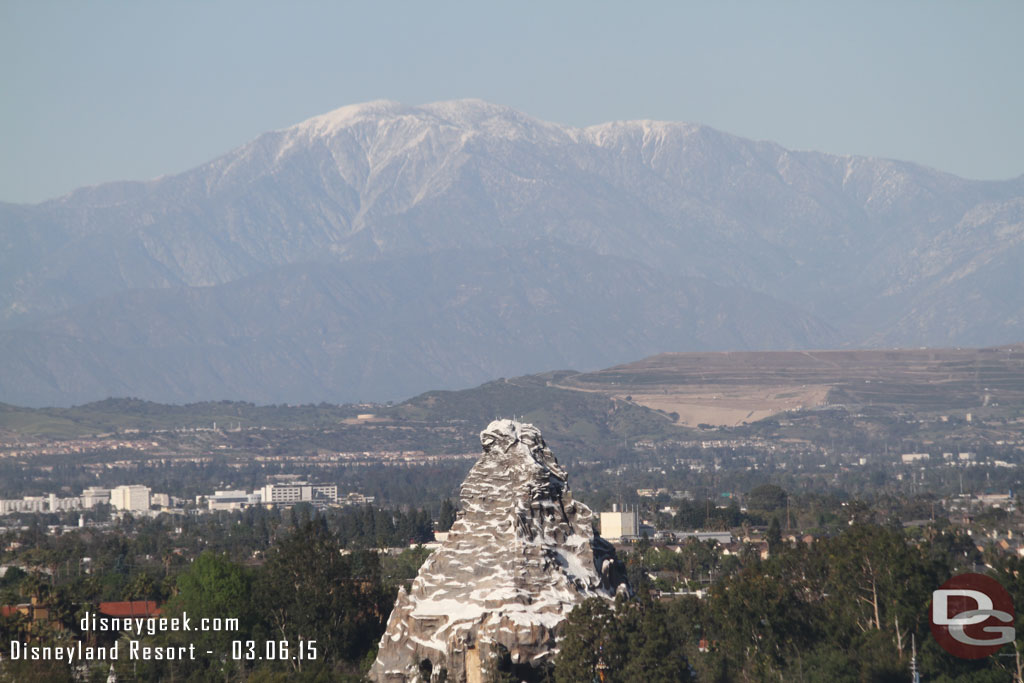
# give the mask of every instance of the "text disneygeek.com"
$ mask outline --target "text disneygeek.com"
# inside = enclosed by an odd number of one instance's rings
[[[292,643],[281,641],[232,640],[229,653],[198,649],[194,643],[186,645],[153,645],[130,637],[155,636],[162,633],[198,631],[207,632],[238,631],[240,624],[238,618],[215,618],[209,617],[193,620],[186,613],[174,618],[124,618],[101,616],[87,612],[82,618],[79,625],[83,634],[105,631],[123,634],[129,637],[108,646],[86,645],[79,640],[60,645],[40,645],[10,640],[8,654],[10,660],[35,660],[72,662],[120,660],[124,654],[128,660],[156,661],[194,660],[201,656],[229,657],[235,660],[317,660],[316,640],[302,640]]]

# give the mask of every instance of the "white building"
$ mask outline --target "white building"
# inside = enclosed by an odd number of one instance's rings
[[[83,508],[90,509],[98,504],[110,504],[111,493],[109,489],[98,487],[89,487],[82,492],[81,499]]]
[[[261,492],[248,493],[243,490],[226,490],[224,491],[215,491],[214,495],[207,498],[207,505],[210,510],[230,510],[241,509],[251,505],[259,504],[261,501]]]
[[[76,496],[63,498],[59,498],[52,492],[49,496],[49,501],[48,508],[50,512],[76,510],[81,508],[81,498]]]
[[[21,512],[29,513],[40,512],[45,512],[48,508],[49,498],[40,496],[28,496],[21,499],[16,499],[0,500],[0,514],[5,514]]]
[[[720,532],[716,531],[693,531],[691,532],[676,532],[676,535],[681,539],[689,538],[693,537],[702,542],[707,541],[714,541],[722,545],[727,545],[733,543],[734,539],[731,533],[727,531]]]
[[[262,504],[291,505],[302,502],[333,504],[337,502],[337,486],[312,484],[301,482],[295,482],[286,484],[267,484],[259,492]]]
[[[625,540],[638,538],[640,534],[639,525],[639,516],[637,512],[620,512],[616,503],[611,512],[602,512],[600,516],[600,532],[602,537],[609,540]]]
[[[901,455],[901,459],[903,464],[908,464],[919,461],[924,461],[929,459],[930,457],[929,453],[907,453]]]
[[[150,498],[151,490],[147,487],[140,485],[127,485],[125,486],[118,486],[111,491],[111,505],[116,509],[121,510],[136,511],[149,510],[150,506]]]

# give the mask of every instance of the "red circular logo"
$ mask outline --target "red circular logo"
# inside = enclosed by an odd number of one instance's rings
[[[1008,592],[993,578],[980,574],[970,573],[954,576],[934,592],[930,610],[931,632],[941,647],[952,655],[967,659],[978,659],[992,655],[1004,645],[1015,641],[1013,602]]]

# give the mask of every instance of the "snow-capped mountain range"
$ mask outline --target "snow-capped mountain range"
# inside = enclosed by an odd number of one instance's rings
[[[385,101],[348,106],[264,136],[191,171],[146,182],[120,182],[86,188],[38,205],[0,204],[0,402],[65,404],[121,394],[168,401],[234,397],[264,402],[402,398],[426,389],[470,385],[493,377],[568,367],[591,370],[662,351],[860,346],[986,345],[1024,340],[1024,176],[1007,182],[970,181],[904,162],[793,151],[690,124],[632,120],[577,128],[539,121],[507,107],[468,99],[413,107]]]

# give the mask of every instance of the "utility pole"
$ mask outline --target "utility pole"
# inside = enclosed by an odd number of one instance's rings
[[[704,527],[706,530],[708,527],[710,515],[710,490],[706,488],[706,515]]]
[[[920,675],[917,668],[916,657],[916,638],[912,632],[912,657],[910,667],[912,675],[911,683],[921,683]]]

